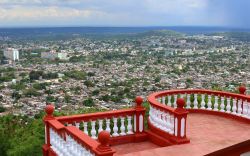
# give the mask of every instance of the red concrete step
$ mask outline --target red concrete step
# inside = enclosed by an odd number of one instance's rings
[[[170,141],[153,132],[153,131],[148,130],[148,131],[145,132],[149,135],[148,136],[149,140],[155,144],[159,146],[164,147],[168,146],[173,145]]]

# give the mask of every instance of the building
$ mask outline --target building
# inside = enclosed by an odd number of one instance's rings
[[[67,60],[67,53],[58,52],[52,51],[48,52],[42,52],[41,54],[41,58],[47,59],[54,60],[57,58],[61,60]]]
[[[8,48],[4,50],[4,56],[8,59],[13,60],[11,61],[15,61],[19,60],[19,51],[16,49],[12,48]]]

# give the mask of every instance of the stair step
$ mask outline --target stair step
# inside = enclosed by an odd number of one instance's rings
[[[148,136],[149,140],[155,144],[162,147],[173,145],[170,141],[164,138],[149,130],[145,132],[149,135]]]

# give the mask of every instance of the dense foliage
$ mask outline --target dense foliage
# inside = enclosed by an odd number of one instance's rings
[[[33,118],[29,118],[26,116],[20,116],[8,115],[0,117],[0,156],[41,156],[42,154],[42,146],[44,143],[44,125],[42,119],[44,115],[44,113],[40,113]],[[80,110],[73,112],[69,112],[69,114],[73,114],[88,113],[92,112],[103,111],[102,110],[95,108],[87,108],[85,109]],[[66,115],[66,113],[62,112],[54,112],[55,116]]]

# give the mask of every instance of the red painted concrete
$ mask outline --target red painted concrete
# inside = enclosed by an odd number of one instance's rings
[[[154,145],[147,142],[145,143],[139,143],[127,144],[111,147],[117,151],[116,155],[136,156],[163,156],[167,155],[176,156],[199,156],[207,154],[247,140],[250,138],[250,124],[249,124],[232,119],[219,116],[205,114],[193,113],[195,114],[190,113],[188,116],[187,131],[187,135],[190,139],[190,143],[188,144],[177,145],[165,147],[158,148]],[[140,151],[141,148],[144,151]]]
[[[154,144],[149,141],[145,141],[145,142],[136,143],[120,144],[122,145],[111,146],[112,149],[116,150],[116,154],[115,152],[114,156],[119,155],[127,154],[131,152],[136,152],[145,150],[149,150],[157,148],[158,148],[160,147]]]

